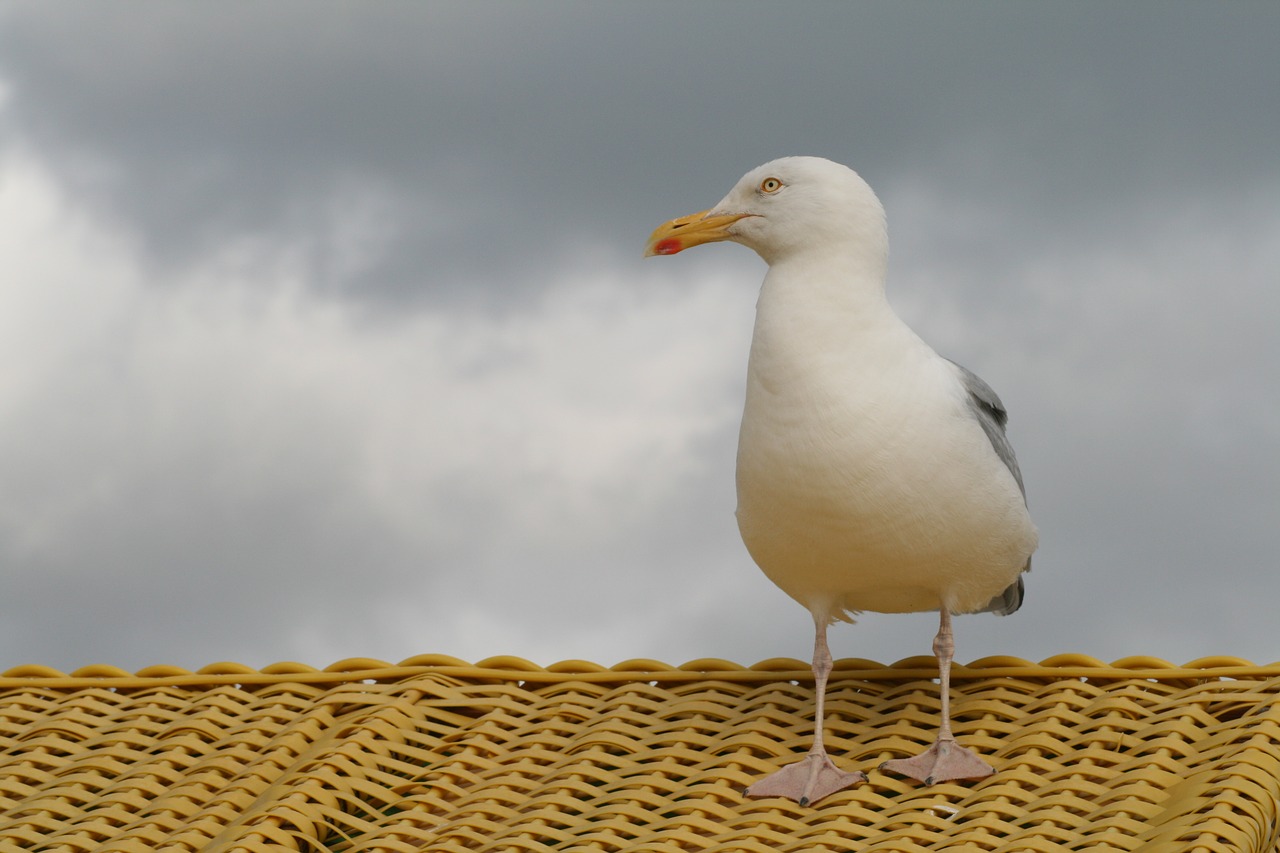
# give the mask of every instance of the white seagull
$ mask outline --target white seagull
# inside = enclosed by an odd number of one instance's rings
[[[883,207],[864,179],[845,166],[815,156],[775,159],[746,174],[714,208],[662,224],[651,236],[645,255],[671,255],[698,244],[728,240],[753,249],[769,266],[758,300],[737,461],[738,526],[749,553],[772,582],[809,610],[814,620],[815,731],[809,755],[748,787],[748,797],[785,796],[805,805],[866,780],[865,773],[841,771],[829,758],[823,743],[823,699],[832,661],[826,637],[828,625],[866,610],[889,613],[939,611],[942,618],[933,646],[940,672],[941,724],[935,743],[919,756],[885,761],[880,767],[928,783],[982,778],[995,771],[954,739],[949,721],[949,674],[954,651],[951,615],[978,612],[1011,613],[1019,608],[1037,534],[1027,509],[1020,471],[1005,432],[1006,412],[996,393],[975,374],[935,353],[892,310],[884,294],[888,243]]]

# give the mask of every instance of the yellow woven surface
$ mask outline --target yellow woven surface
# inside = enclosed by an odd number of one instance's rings
[[[996,765],[998,774],[977,784],[924,786],[874,771],[880,760],[915,752],[933,738],[938,704],[932,658],[913,658],[888,667],[857,659],[838,662],[829,690],[828,744],[841,766],[868,770],[871,782],[806,809],[784,800],[746,800],[739,789],[808,749],[813,686],[803,662],[774,659],[747,669],[713,659],[676,667],[636,660],[611,669],[576,661],[541,669],[513,657],[470,664],[436,655],[391,664],[351,660],[322,671],[287,663],[256,671],[228,663],[193,673],[158,667],[133,675],[101,666],[66,675],[38,667],[21,667],[0,677],[0,850],[77,851],[536,851],[911,851],[1276,851],[1280,790],[1280,669],[1222,657],[1177,667],[1150,658],[1105,663],[1066,655],[1037,664],[995,657],[956,670],[953,694],[957,737]]]

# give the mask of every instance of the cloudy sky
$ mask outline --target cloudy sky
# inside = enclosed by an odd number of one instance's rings
[[[741,662],[810,654],[809,617],[752,566],[734,524],[733,462],[753,304],[764,265],[732,244],[643,261],[642,242],[660,221],[712,205],[747,169],[782,154],[821,154],[858,169],[886,202],[893,246],[890,299],[933,346],[981,374],[1003,395],[1042,541],[1020,613],[958,620],[958,657],[1150,654],[1181,662],[1213,654],[1280,660],[1280,102],[1277,4],[745,3],[82,3],[49,1],[0,7],[0,665],[272,663],[445,653],[473,660],[510,653],[535,660],[724,657]],[[831,634],[835,655],[890,661],[928,652],[936,616],[871,616]]]

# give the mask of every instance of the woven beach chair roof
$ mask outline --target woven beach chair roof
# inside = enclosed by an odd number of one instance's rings
[[[1037,664],[1014,658],[987,658],[955,670],[953,689],[956,736],[996,765],[997,774],[979,783],[926,786],[875,771],[881,761],[919,751],[936,733],[938,702],[933,658],[910,658],[889,666],[856,659],[838,661],[828,696],[828,745],[843,768],[868,770],[871,781],[806,809],[786,800],[743,798],[743,786],[809,749],[813,684],[806,663],[778,658],[749,667],[703,659],[677,667],[645,659],[607,667],[575,660],[544,668],[510,656],[471,664],[444,656],[419,656],[395,665],[362,658],[320,670],[289,662],[257,670],[233,663],[193,671],[157,666],[135,673],[97,666],[67,674],[31,665],[0,676],[0,851],[889,851],[1275,851],[1280,797],[1280,667],[1221,657],[1178,666],[1150,657],[1108,663],[1066,654]]]

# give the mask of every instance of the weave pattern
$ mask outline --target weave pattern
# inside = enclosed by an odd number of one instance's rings
[[[1280,666],[1214,657],[1178,667],[1149,657],[1107,663],[1065,654],[1036,665],[1016,658],[987,658],[953,672],[955,735],[997,767],[997,774],[978,783],[925,786],[875,771],[881,760],[913,754],[931,741],[939,721],[933,658],[910,658],[888,667],[861,659],[838,661],[828,691],[828,745],[842,768],[868,770],[871,781],[806,809],[782,799],[747,800],[742,787],[807,751],[814,688],[806,664],[786,658],[747,667],[706,659],[677,667],[641,659],[609,668],[574,660],[543,669],[517,658],[493,658],[475,665],[442,656],[422,656],[394,665],[368,660],[346,660],[323,671],[284,663],[259,671],[228,663],[193,672],[158,666],[134,674],[99,666],[66,675],[43,667],[21,667],[0,675],[0,851],[738,851],[1127,851],[1195,853],[1277,850],[1280,789]]]

